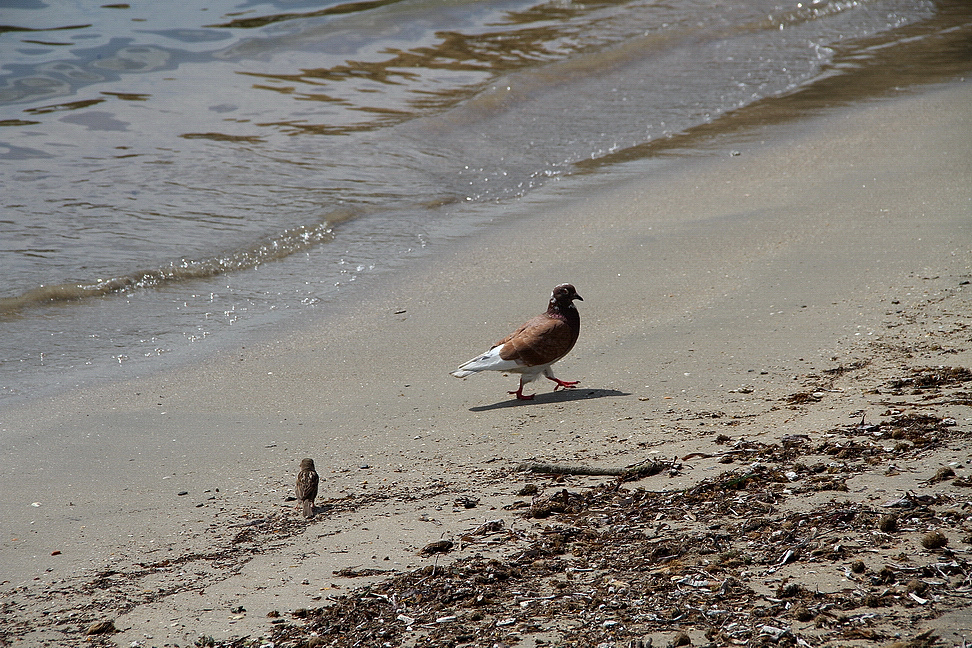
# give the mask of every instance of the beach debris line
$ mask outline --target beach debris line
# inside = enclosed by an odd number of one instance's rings
[[[580,328],[580,316],[572,301],[583,299],[569,283],[557,285],[553,290],[546,311],[529,320],[514,332],[492,345],[488,351],[462,364],[451,375],[462,378],[484,371],[498,371],[522,374],[517,390],[508,392],[520,400],[532,400],[534,395],[523,395],[523,386],[535,380],[541,375],[556,383],[554,389],[575,387],[579,381],[565,381],[555,378],[551,366],[568,354],[578,339]]]
[[[270,639],[289,646],[315,637],[321,646],[398,645],[416,641],[426,647],[516,645],[528,635],[554,635],[561,645],[685,645],[812,646],[860,641],[890,643],[902,635],[923,646],[936,646],[935,634],[921,627],[925,621],[963,606],[972,589],[972,562],[943,546],[927,549],[923,539],[931,527],[944,534],[962,530],[968,515],[954,515],[955,500],[947,494],[915,502],[905,515],[907,527],[890,533],[880,532],[881,505],[834,499],[809,507],[788,507],[786,501],[799,495],[786,475],[800,459],[787,458],[781,447],[767,444],[759,465],[731,469],[686,489],[653,491],[605,482],[584,490],[553,488],[549,500],[567,504],[533,527],[499,535],[496,553],[464,555],[449,565],[428,565],[335,597],[331,606],[306,611],[300,625],[278,625]]]

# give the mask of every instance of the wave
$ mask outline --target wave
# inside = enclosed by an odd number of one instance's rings
[[[279,260],[334,239],[334,226],[351,219],[356,215],[350,210],[336,210],[320,223],[292,228],[247,247],[212,257],[197,260],[183,259],[155,269],[139,270],[114,277],[83,282],[38,286],[19,295],[0,299],[0,319],[16,316],[26,309],[47,305],[85,300],[136,289],[155,288],[178,282],[209,278],[230,272],[251,269],[268,262]]]

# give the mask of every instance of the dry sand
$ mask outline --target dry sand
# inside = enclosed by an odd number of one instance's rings
[[[89,625],[109,618],[120,632],[92,639],[130,646],[192,645],[198,638],[265,637],[294,609],[319,607],[359,584],[477,553],[515,551],[503,542],[457,547],[448,556],[422,557],[418,550],[436,539],[457,539],[491,518],[527,535],[544,527],[511,508],[525,482],[547,487],[553,480],[514,471],[522,460],[619,467],[652,458],[681,457],[682,468],[625,485],[675,493],[730,470],[716,455],[744,440],[773,445],[788,435],[806,435],[815,446],[861,420],[887,423],[903,411],[954,419],[947,442],[899,457],[895,471],[884,461],[847,477],[848,492],[810,490],[788,499],[787,510],[810,510],[835,498],[878,507],[909,492],[946,494],[959,519],[948,531],[952,558],[966,564],[970,488],[924,481],[946,464],[962,479],[972,473],[972,413],[962,380],[932,404],[888,391],[889,380],[927,366],[971,367],[969,285],[972,242],[972,84],[958,82],[740,136],[725,150],[662,164],[649,174],[637,166],[619,169],[610,185],[579,179],[510,206],[507,217],[480,233],[443,245],[422,263],[374,280],[318,323],[164,375],[81,390],[0,413],[4,449],[0,462],[2,645],[82,645]],[[543,308],[552,285],[572,281],[583,297],[581,338],[572,353],[555,367],[560,378],[581,381],[578,389],[554,393],[537,381],[531,403],[508,400],[517,378],[488,373],[459,382],[447,372]],[[856,554],[831,568],[751,569],[745,577],[770,592],[786,577],[802,576],[822,588],[855,588],[845,569]],[[317,519],[305,524],[290,500],[299,459],[313,456],[322,478]],[[944,561],[921,548],[919,527],[860,552],[871,569],[885,556],[904,554]],[[954,644],[971,630],[968,615],[924,620]],[[505,640],[532,646],[559,639],[556,631],[529,633],[514,625]],[[555,487],[582,492],[611,478],[570,477]],[[335,575],[347,568],[386,571],[363,579]],[[703,635],[673,622],[666,638],[683,628],[697,645]],[[926,599],[947,610],[967,585],[951,598]],[[454,505],[458,497],[479,498],[475,509]]]

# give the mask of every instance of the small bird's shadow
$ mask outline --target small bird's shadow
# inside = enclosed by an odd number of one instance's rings
[[[477,412],[512,407],[565,402],[598,398],[628,396],[632,394],[618,390],[608,389],[579,389],[576,388],[553,392],[538,393],[530,400],[511,399],[487,405],[471,407],[470,411]]]

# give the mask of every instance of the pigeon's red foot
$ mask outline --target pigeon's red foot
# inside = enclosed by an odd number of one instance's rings
[[[568,389],[569,388],[574,388],[580,381],[565,381],[555,378],[547,376],[547,378],[556,383],[554,390],[555,391],[560,388]]]
[[[525,395],[521,392],[523,388],[522,385],[515,391],[509,391],[508,393],[512,395],[516,395],[518,400],[534,400],[534,395]]]

